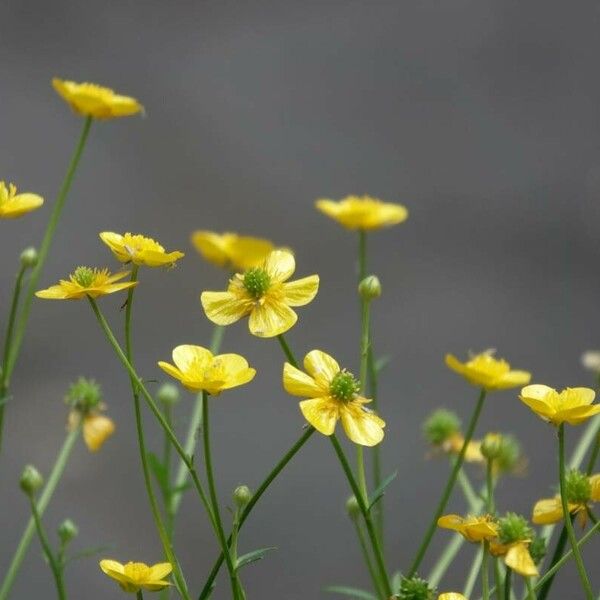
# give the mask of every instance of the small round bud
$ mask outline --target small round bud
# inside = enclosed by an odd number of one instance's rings
[[[544,537],[534,536],[529,546],[529,551],[533,561],[537,564],[540,563],[545,556],[547,551],[546,546],[546,541]]]
[[[402,578],[399,591],[397,597],[400,600],[433,600],[436,596],[436,591],[435,587],[429,587],[429,582],[416,576],[415,576],[410,578],[404,577]]]
[[[600,351],[589,350],[582,354],[581,359],[582,364],[584,368],[589,370],[596,374],[600,374]]]
[[[171,406],[175,405],[178,401],[180,396],[178,388],[174,384],[168,383],[164,383],[158,390],[157,395],[157,399],[163,404],[167,406]]]
[[[438,446],[442,444],[450,438],[460,432],[461,421],[454,412],[443,409],[438,409],[433,412],[426,420],[423,425],[423,432],[428,442],[433,445]]]
[[[242,510],[252,500],[253,494],[249,487],[245,485],[240,485],[234,490],[233,497],[235,503],[238,509]]]
[[[499,530],[499,539],[501,544],[510,544],[521,541],[533,539],[533,531],[525,518],[518,514],[509,512],[502,518],[498,520]]]
[[[38,261],[38,253],[35,247],[29,247],[22,251],[20,257],[20,261],[22,266],[26,268],[32,268],[36,266]]]
[[[32,495],[43,486],[44,480],[39,471],[32,465],[27,465],[23,471],[20,480],[20,488],[28,495]]]
[[[498,433],[487,433],[481,443],[481,452],[484,457],[489,460],[493,460],[498,458],[500,454],[503,443],[503,436]]]
[[[65,519],[60,525],[58,529],[58,535],[60,540],[63,545],[65,545],[75,538],[79,532],[78,528],[74,522],[70,519]]]
[[[359,294],[363,300],[369,301],[377,298],[381,296],[382,290],[381,284],[377,276],[373,275],[369,275],[362,280],[359,284],[358,288]]]
[[[354,521],[359,517],[360,513],[360,507],[356,497],[353,495],[347,499],[346,504],[346,510],[350,518]]]
[[[589,478],[583,473],[575,469],[573,469],[566,474],[566,495],[569,502],[577,504],[585,504],[591,500],[592,492],[592,487]]]

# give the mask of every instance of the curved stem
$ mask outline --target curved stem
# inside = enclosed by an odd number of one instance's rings
[[[564,423],[558,427],[559,453],[559,463],[560,493],[564,520],[569,540],[573,553],[581,581],[587,600],[593,600],[593,593],[577,543],[572,523],[569,517],[568,501],[566,495],[566,486],[564,440]]]
[[[512,576],[512,569],[507,566],[504,582],[504,600],[511,600],[512,582],[511,580]]]
[[[410,578],[414,576],[420,566],[435,532],[437,525],[437,521],[445,509],[451,495],[454,486],[463,463],[467,448],[472,438],[480,415],[482,410],[486,395],[486,390],[482,389],[467,428],[463,445],[452,470],[450,476],[428,528],[407,575]]]
[[[218,536],[222,551],[224,552],[226,563],[229,571],[233,597],[237,600],[241,597],[240,591],[241,585],[237,576],[235,566],[232,561],[230,550],[226,539],[220,514],[219,501],[217,496],[212,463],[210,444],[210,427],[208,401],[208,394],[203,391],[203,410],[202,414],[203,430],[203,443],[205,466],[209,492]]]
[[[61,448],[43,491],[40,496],[37,505],[39,516],[43,515],[64,472],[67,463],[76,441],[82,428],[79,426],[68,433]],[[17,574],[23,561],[35,532],[35,525],[33,517],[31,517],[22,535],[14,555],[11,563],[8,568],[0,589],[0,600],[7,600],[15,580]]]

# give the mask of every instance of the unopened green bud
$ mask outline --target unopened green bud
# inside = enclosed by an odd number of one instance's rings
[[[498,433],[487,433],[482,441],[480,449],[482,454],[485,458],[489,460],[493,460],[498,458],[500,454],[503,441],[503,436]]]
[[[360,513],[360,507],[356,497],[353,495],[347,499],[346,504],[346,510],[350,518],[354,521],[359,517]]]
[[[537,564],[540,563],[545,556],[547,551],[546,546],[546,542],[545,538],[533,535],[534,537],[529,546],[529,551],[533,561]]]
[[[520,442],[512,435],[508,434],[503,434],[499,453],[495,460],[494,464],[499,472],[509,473],[515,471],[520,465],[524,464]]]
[[[174,384],[168,383],[164,383],[158,390],[157,395],[157,399],[163,404],[167,406],[172,406],[178,402],[180,396],[178,388]]]
[[[58,535],[60,540],[63,545],[67,544],[77,536],[79,532],[78,528],[74,522],[70,519],[65,519],[60,525],[58,529]]]
[[[38,261],[38,253],[35,247],[29,247],[22,251],[20,257],[20,261],[22,266],[26,268],[32,268],[36,266]]]
[[[27,465],[23,471],[20,480],[20,487],[27,495],[31,496],[43,486],[44,480],[39,471],[32,465]]]
[[[509,512],[502,518],[498,520],[499,528],[499,538],[501,544],[511,544],[520,541],[531,540],[533,536],[533,531],[528,522],[525,518],[518,514]]]
[[[440,445],[454,435],[460,432],[461,421],[454,412],[444,409],[438,409],[433,412],[426,420],[423,425],[423,432],[428,442],[433,445]]]
[[[588,477],[583,473],[575,469],[573,469],[566,474],[565,482],[566,484],[566,495],[569,503],[583,504],[590,501],[592,493],[591,483]]]
[[[75,383],[71,384],[64,401],[73,408],[83,413],[87,413],[97,407],[102,402],[102,395],[100,385],[94,380],[80,377]]]
[[[253,494],[249,487],[245,485],[240,485],[234,490],[233,497],[235,503],[238,509],[242,510],[252,500]]]
[[[362,280],[359,284],[358,288],[359,294],[363,300],[369,301],[377,298],[381,296],[382,291],[381,284],[377,276],[373,275],[369,275]]]
[[[436,589],[428,586],[430,585],[427,581],[416,576],[409,578],[403,577],[401,581],[400,588],[397,598],[400,600],[434,600],[436,593]]]

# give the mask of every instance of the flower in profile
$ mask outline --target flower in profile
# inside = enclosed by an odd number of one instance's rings
[[[123,290],[137,285],[137,282],[127,282],[115,283],[130,274],[127,272],[120,272],[112,275],[107,269],[95,269],[88,267],[80,266],[69,276],[69,280],[61,280],[58,284],[43,290],[36,292],[36,296],[43,299],[72,300],[80,299],[88,297],[95,298]]]
[[[0,219],[10,219],[19,217],[40,207],[44,201],[42,197],[38,195],[30,193],[23,193],[17,194],[17,187],[12,183],[7,186],[5,182],[0,180]]]
[[[493,350],[489,350],[473,356],[466,362],[460,362],[453,354],[447,354],[445,358],[446,365],[451,369],[461,375],[471,384],[483,388],[488,391],[502,390],[525,385],[530,382],[531,374],[527,371],[511,370],[509,363],[502,359],[495,359]]]
[[[539,572],[530,553],[529,547],[534,537],[534,533],[527,522],[525,518],[514,513],[507,513],[507,515],[499,520],[499,533],[497,541],[493,541],[490,545],[490,551],[493,556],[502,556],[506,565],[514,571],[525,577],[538,576]]]
[[[341,369],[335,358],[319,350],[313,350],[304,357],[304,372],[285,362],[283,373],[283,384],[286,391],[295,396],[310,398],[300,402],[300,409],[305,418],[316,430],[325,435],[333,434],[337,421],[340,420],[348,438],[359,445],[370,446],[377,445],[384,437],[385,422],[364,405],[371,401],[359,395],[360,384],[350,372]]]
[[[208,319],[219,325],[229,325],[249,314],[249,330],[254,336],[266,338],[278,336],[288,330],[297,322],[297,315],[291,307],[303,306],[312,301],[318,291],[319,279],[318,275],[313,275],[294,281],[287,281],[295,271],[295,258],[290,252],[283,250],[273,250],[259,267],[250,268],[242,274],[236,273],[230,281],[227,291],[223,292],[204,291],[201,296],[201,302]]]
[[[327,199],[318,199],[315,204],[318,210],[333,219],[346,228],[352,230],[374,230],[401,223],[407,219],[408,211],[403,205],[384,202],[379,199],[368,196],[362,196],[350,195],[338,201]]]
[[[123,235],[111,232],[103,232],[99,234],[101,239],[110,249],[116,258],[123,263],[132,263],[136,265],[152,267],[173,266],[175,262],[184,256],[183,252],[175,251],[167,253],[162,245],[150,238],[140,235],[135,235],[127,232]]]
[[[223,267],[229,270],[244,271],[261,265],[269,254],[275,249],[274,244],[266,239],[244,236],[229,232],[220,234],[212,231],[199,230],[191,234],[191,243],[205,260],[219,267]]]
[[[519,397],[529,408],[544,420],[558,426],[566,422],[572,425],[578,425],[600,412],[600,404],[592,405],[595,398],[595,391],[590,388],[581,387],[564,389],[560,392],[548,386],[539,384],[533,384],[523,388]]]
[[[600,502],[600,473],[589,477],[576,470],[571,470],[565,476],[568,511],[572,515],[577,515],[581,526],[585,526],[587,521],[588,509],[593,502]],[[560,494],[550,498],[541,499],[534,504],[532,519],[533,523],[540,525],[555,524],[564,518]]]
[[[180,345],[175,348],[172,353],[174,365],[161,361],[157,365],[172,377],[180,381],[185,388],[193,392],[204,391],[212,395],[217,395],[224,390],[244,385],[252,380],[256,373],[255,369],[250,368],[245,358],[236,354],[224,354],[215,356],[207,349],[200,346],[188,345]]]
[[[143,589],[149,591],[158,591],[170,585],[170,582],[164,579],[172,572],[172,565],[169,563],[159,563],[149,566],[144,563],[136,562],[128,562],[124,564],[108,559],[102,559],[99,564],[102,571],[108,576],[117,581],[123,591],[130,593],[136,593]]]
[[[475,543],[492,540],[498,536],[499,526],[495,518],[490,515],[472,516],[463,517],[455,514],[450,514],[442,516],[438,520],[437,525],[442,528],[454,530],[461,534],[467,541]]]
[[[70,106],[77,114],[98,119],[108,119],[133,115],[144,111],[143,106],[134,98],[117,94],[112,89],[91,83],[78,83],[71,81],[54,78],[52,84],[55,90]]]

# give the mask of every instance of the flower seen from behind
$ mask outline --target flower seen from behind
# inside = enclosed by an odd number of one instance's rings
[[[495,358],[491,350],[473,356],[465,362],[460,362],[453,354],[446,354],[445,361],[447,366],[465,378],[471,384],[483,388],[487,391],[501,390],[526,385],[531,380],[531,374],[525,371],[517,370],[511,370],[510,365],[507,361]]]
[[[287,281],[295,271],[295,258],[290,252],[283,250],[273,250],[259,267],[254,267],[241,274],[234,275],[230,281],[227,291],[223,292],[204,291],[201,296],[201,302],[208,319],[219,325],[229,325],[249,315],[249,330],[253,335],[264,338],[277,336],[289,330],[297,321],[297,315],[291,307],[303,306],[311,302],[317,293],[319,285],[319,275],[313,275],[294,281]]]
[[[112,89],[92,83],[78,83],[71,81],[54,78],[52,84],[55,90],[69,105],[77,114],[98,119],[108,119],[133,115],[144,111],[143,106],[134,98],[117,94]]]
[[[136,593],[141,590],[154,591],[158,591],[170,585],[170,582],[165,579],[172,571],[172,565],[169,563],[158,563],[150,566],[140,562],[128,562],[123,564],[111,559],[102,559],[99,564],[102,571],[111,578],[117,581],[122,590],[128,593]]]
[[[95,269],[88,267],[80,266],[69,276],[69,280],[61,280],[58,284],[46,289],[36,292],[36,296],[43,299],[72,300],[80,299],[88,297],[95,298],[120,291],[135,286],[137,282],[117,282],[129,275],[129,272],[120,272],[112,275],[107,269]]]
[[[350,195],[338,201],[327,199],[318,199],[315,204],[318,210],[333,219],[346,228],[352,230],[374,230],[401,223],[407,219],[408,211],[403,205],[385,202],[369,196],[360,196]]]
[[[152,267],[172,266],[178,260],[184,256],[183,252],[175,251],[167,253],[162,245],[150,238],[141,235],[126,233],[122,235],[117,233],[109,232],[103,232],[99,234],[101,239],[110,249],[119,262],[128,263],[132,263],[136,265]]]
[[[448,514],[439,518],[437,523],[439,527],[456,531],[462,535],[468,542],[478,543],[487,540],[491,540],[497,537],[499,532],[499,526],[495,519],[489,515],[463,517],[455,514]]]
[[[40,207],[44,201],[42,197],[36,194],[28,193],[22,193],[18,194],[16,186],[12,183],[7,186],[5,182],[0,180],[0,219],[10,219],[19,217]]]
[[[224,354],[215,356],[207,349],[200,346],[188,345],[180,345],[173,350],[172,355],[174,365],[163,361],[158,362],[158,366],[172,377],[180,381],[185,388],[193,392],[204,391],[215,396],[224,390],[243,385],[251,381],[256,373],[255,369],[250,368],[245,358],[236,354]]]
[[[364,405],[371,401],[359,395],[360,385],[350,372],[341,369],[335,358],[319,350],[313,350],[304,357],[304,372],[285,362],[283,373],[283,384],[286,391],[292,395],[307,398],[300,402],[300,409],[306,420],[322,434],[329,435],[333,434],[337,421],[340,420],[347,436],[355,443],[366,446],[374,446],[383,439],[385,422]]]

